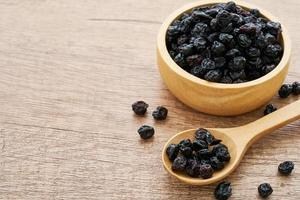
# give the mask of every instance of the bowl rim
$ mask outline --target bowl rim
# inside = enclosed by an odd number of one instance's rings
[[[271,79],[279,74],[286,67],[289,62],[291,54],[291,43],[290,38],[284,25],[281,23],[282,32],[281,32],[283,47],[283,55],[279,64],[272,71],[265,75],[257,79],[250,81],[242,83],[236,83],[228,84],[212,82],[207,81],[203,79],[197,77],[189,73],[180,67],[171,57],[167,49],[166,42],[165,38],[166,38],[167,29],[174,20],[183,13],[195,7],[217,4],[218,3],[227,3],[229,0],[202,0],[196,2],[190,3],[178,9],[168,16],[161,26],[157,39],[157,48],[162,58],[167,65],[172,70],[177,74],[185,79],[193,82],[197,84],[203,85],[207,87],[219,89],[231,89],[251,87],[257,85],[261,84]],[[244,8],[249,9],[254,8],[258,9],[263,16],[268,19],[272,21],[279,22],[277,18],[267,11],[258,7],[258,6],[238,0],[233,1],[238,5]]]

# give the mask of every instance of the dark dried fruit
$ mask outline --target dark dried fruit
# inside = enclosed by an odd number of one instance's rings
[[[277,109],[274,105],[270,104],[268,104],[265,109],[264,111],[264,115],[267,115],[277,110]]]
[[[192,177],[198,177],[199,175],[199,171],[200,165],[197,161],[196,159],[189,159],[187,162],[186,168],[185,170],[188,175]]]
[[[132,110],[136,113],[134,114],[140,115],[144,115],[147,111],[147,109],[149,105],[143,101],[138,101],[132,104]]]
[[[220,170],[224,168],[225,164],[225,162],[220,160],[216,157],[211,157],[210,160],[210,164],[214,170]]]
[[[153,111],[152,115],[154,119],[159,120],[165,120],[168,114],[168,112],[167,108],[166,108],[162,106],[158,106],[155,111]]]
[[[138,132],[141,138],[143,139],[147,139],[151,138],[154,134],[155,132],[153,127],[146,125],[141,126],[138,130]]]
[[[205,179],[210,178],[213,174],[215,170],[219,170],[223,169],[225,165],[230,159],[230,155],[227,147],[223,144],[221,140],[215,138],[207,129],[200,128],[195,131],[195,140],[185,139],[180,141],[179,144],[171,144],[166,148],[166,153],[170,161],[172,161],[172,169],[176,171],[183,171],[185,166],[185,173],[192,177],[201,177]]]
[[[295,82],[292,84],[293,90],[292,91],[294,95],[299,95],[300,93],[300,83],[299,82]]]
[[[232,192],[231,183],[226,181],[222,181],[224,182],[219,183],[216,188],[214,192],[214,195],[217,200],[225,200],[229,199],[232,194]]]
[[[203,140],[195,140],[192,145],[194,151],[197,151],[203,149],[208,149],[208,145],[207,142],[206,142]]]
[[[287,175],[291,174],[294,168],[294,163],[291,161],[286,161],[284,162],[279,164],[278,169],[279,172],[283,175]]]
[[[260,184],[258,188],[259,195],[263,198],[266,198],[272,194],[273,190],[270,184],[268,183],[262,183],[264,184]]]
[[[187,159],[183,156],[178,156],[173,162],[172,166],[172,170],[177,171],[184,171],[187,163]]]
[[[293,86],[289,84],[283,84],[280,89],[278,93],[281,98],[287,98],[293,91]]]
[[[212,152],[219,160],[224,161],[229,161],[231,158],[230,154],[227,147],[226,146],[222,144],[217,144],[219,145],[214,146]]]
[[[199,175],[204,179],[206,179],[211,178],[214,172],[213,167],[212,169],[211,165],[207,164],[202,164],[204,165],[200,165],[199,171]]]
[[[204,77],[205,80],[212,82],[219,82],[222,77],[222,71],[218,69],[214,70],[211,70],[206,73]]]
[[[167,148],[166,152],[170,161],[174,161],[174,160],[177,156],[179,152],[179,147],[175,144],[170,144]]]
[[[169,26],[166,36],[166,45],[171,56],[178,65],[186,71],[199,78],[212,82],[216,82],[229,84],[234,83],[241,83],[257,79],[271,72],[280,63],[283,53],[282,43],[280,39],[281,29],[280,23],[271,21],[261,16],[259,10],[255,9],[246,10],[231,1],[230,2],[217,4],[205,7],[197,7],[189,11],[184,13]]]

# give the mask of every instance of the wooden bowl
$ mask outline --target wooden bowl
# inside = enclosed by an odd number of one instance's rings
[[[195,7],[212,5],[212,4],[228,2],[223,0],[204,0],[202,1],[193,3],[180,8],[168,17],[163,24],[159,32],[157,40],[157,59],[160,73],[169,90],[181,101],[187,105],[199,111],[210,114],[222,116],[230,116],[237,115],[252,111],[267,103],[276,94],[283,82],[287,74],[288,70],[291,53],[291,43],[286,28],[282,25],[281,43],[282,43],[284,51],[281,61],[273,71],[258,79],[244,83],[232,84],[226,84],[209,82],[194,76],[184,70],[174,62],[168,52],[166,45],[166,33],[170,24],[183,13],[189,11]],[[254,8],[258,8],[263,16],[270,20],[278,22],[279,20],[268,12],[253,5],[239,1],[234,1],[239,5],[246,9]]]

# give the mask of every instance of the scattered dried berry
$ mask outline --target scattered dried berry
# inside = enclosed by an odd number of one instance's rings
[[[165,120],[168,114],[168,109],[162,106],[158,106],[154,112],[153,110],[152,116],[155,118],[153,119],[160,120]]]
[[[268,104],[265,109],[264,111],[264,115],[267,115],[277,110],[277,108],[272,104]]]
[[[278,93],[281,98],[287,98],[293,91],[293,86],[290,84],[283,84],[280,89]]]
[[[299,82],[295,82],[291,85],[293,86],[293,91],[292,91],[294,95],[300,95],[300,83]]]
[[[278,171],[283,175],[287,175],[291,174],[292,170],[293,172],[294,167],[294,163],[291,161],[284,161],[286,162],[280,163],[280,165],[278,167]]]
[[[196,7],[191,11],[184,13],[169,26],[166,37],[166,42],[169,53],[176,63],[182,68],[193,75],[211,82],[216,82],[228,84],[235,83],[241,83],[257,79],[271,72],[277,66],[281,59],[283,54],[283,49],[279,39],[281,32],[281,27],[280,23],[270,21],[262,16],[259,10],[255,9],[248,11],[231,1],[227,3],[221,3],[206,7]]]
[[[206,179],[212,177],[214,171],[220,170],[224,168],[226,163],[230,160],[230,155],[228,149],[225,145],[221,143],[221,140],[215,138],[207,129],[200,128],[195,131],[195,140],[185,139],[181,141],[177,144],[171,144],[167,147],[166,152],[169,159],[172,163],[172,169],[175,171],[185,171],[186,174],[192,177],[200,177]]]
[[[214,192],[214,195],[217,200],[225,200],[229,199],[232,194],[232,192],[231,183],[226,181],[222,181],[224,182],[219,183],[216,188]]]
[[[141,126],[138,130],[138,132],[141,138],[143,139],[147,139],[151,138],[154,134],[155,132],[153,127],[146,125]]]
[[[140,115],[144,115],[147,111],[147,109],[149,105],[143,101],[138,101],[132,104],[132,110],[136,113],[134,114]]]
[[[258,188],[259,195],[263,198],[266,198],[272,194],[273,190],[270,184],[268,183],[262,183],[264,184],[260,184]]]

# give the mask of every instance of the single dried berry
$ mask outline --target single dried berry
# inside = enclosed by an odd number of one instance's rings
[[[286,161],[284,162],[279,164],[278,169],[279,172],[283,175],[287,175],[291,174],[292,170],[293,172],[294,167],[294,163],[291,161]]]
[[[204,160],[209,159],[212,155],[212,153],[207,149],[202,149],[198,151],[197,150],[196,154],[199,160]]]
[[[208,149],[208,145],[207,142],[206,142],[203,140],[196,140],[194,141],[192,146],[194,151],[197,151],[203,149]]]
[[[225,162],[220,160],[216,157],[214,156],[215,157],[211,157],[210,160],[210,164],[214,170],[220,170],[224,168],[225,164]]]
[[[299,95],[300,93],[300,83],[299,82],[295,82],[292,84],[293,90],[292,91],[294,95]]]
[[[191,157],[193,155],[193,151],[191,147],[184,147],[184,146],[180,148],[180,150],[183,156],[184,155],[186,157]]]
[[[155,132],[153,127],[146,125],[141,126],[138,130],[138,132],[141,138],[143,139],[147,139],[151,138],[154,134]]]
[[[211,48],[212,52],[216,55],[221,55],[225,52],[226,48],[225,45],[217,41],[214,41],[212,46]]]
[[[188,175],[192,177],[198,177],[199,175],[199,171],[200,165],[197,161],[196,159],[189,159],[187,162],[186,168],[185,170]]]
[[[212,151],[213,153],[219,160],[224,161],[229,161],[231,158],[230,154],[227,147],[226,146],[222,144],[217,144],[219,145],[214,146]]]
[[[262,183],[264,184],[260,184],[258,188],[259,195],[263,198],[266,198],[272,194],[273,190],[270,184],[268,183]]]
[[[132,110],[133,110],[135,114],[140,115],[144,115],[147,111],[147,109],[149,105],[143,101],[138,101],[132,104]]]
[[[187,163],[187,159],[183,156],[179,156],[173,161],[172,166],[172,170],[177,171],[184,171]]]
[[[168,157],[170,161],[174,161],[174,160],[177,156],[179,152],[179,147],[175,144],[171,144],[167,147],[166,152]]]
[[[278,93],[281,98],[287,98],[293,91],[293,86],[289,84],[283,84],[280,89]]]
[[[212,82],[219,82],[221,80],[222,76],[222,71],[218,69],[214,70],[211,70],[206,73],[204,77],[205,80]]]
[[[277,109],[274,105],[270,104],[268,104],[265,109],[264,111],[264,115],[267,115],[277,110]]]
[[[232,194],[232,192],[231,183],[226,181],[222,181],[224,182],[219,183],[216,188],[214,192],[214,195],[217,200],[225,200],[229,199]]]
[[[159,120],[165,120],[168,114],[168,112],[167,108],[166,108],[162,106],[158,106],[154,112],[153,110],[152,117],[153,115],[154,119]]]
[[[211,178],[214,172],[213,167],[212,169],[211,165],[207,164],[202,164],[204,165],[200,165],[199,171],[199,175],[204,179],[206,179]]]
[[[246,64],[246,59],[244,57],[240,56],[239,57],[235,57],[234,59],[229,62],[229,68],[234,71],[239,71],[244,69]]]

